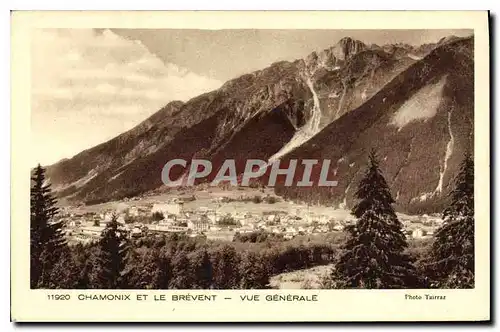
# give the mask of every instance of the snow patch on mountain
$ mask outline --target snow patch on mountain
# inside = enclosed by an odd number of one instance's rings
[[[340,94],[336,91],[332,92],[328,95],[328,98],[336,98],[340,96]]]
[[[430,198],[435,194],[431,192],[432,193],[425,193],[421,195],[420,195],[419,199],[421,202],[425,201]]]
[[[122,174],[123,174],[124,171],[122,171],[113,176],[107,181],[110,182],[117,178]]]
[[[305,130],[310,136],[311,137],[317,133],[320,129],[320,122],[322,114],[320,106],[320,103],[319,98],[317,94],[311,81],[310,77],[307,77],[306,82],[307,85],[311,91],[313,95],[313,103],[314,103],[311,120],[309,122],[306,126]]]
[[[339,118],[339,115],[343,105],[345,96],[347,91],[347,86],[344,85],[344,86],[341,97],[339,102],[338,107],[335,113],[333,120],[335,120]]]
[[[297,131],[290,141],[286,144],[276,153],[270,157],[269,161],[271,162],[276,160],[291,151],[295,148],[301,145],[315,135],[321,130],[320,125],[322,114],[319,98],[311,80],[310,75],[305,76],[305,82],[312,94],[313,98],[313,105],[311,118],[309,120],[304,126]]]
[[[397,126],[399,131],[408,124],[414,121],[426,120],[434,117],[441,102],[443,89],[446,82],[446,76],[443,76],[437,83],[428,85],[422,88],[413,95],[410,99],[406,101],[394,115],[389,125]]]
[[[428,200],[434,197],[435,196],[435,192],[425,192],[416,197],[414,197],[409,201],[412,203],[416,201],[423,202]]]
[[[365,88],[361,94],[361,97],[364,102],[367,98],[367,89]]]
[[[440,171],[440,175],[438,184],[435,190],[436,193],[441,193],[442,191],[444,176],[447,169],[449,159],[451,156],[453,152],[454,142],[454,136],[452,130],[451,121],[452,111],[451,109],[448,113],[447,123],[448,125],[448,130],[450,138],[447,144],[444,158],[443,163],[443,165]]]
[[[420,57],[414,54],[409,53],[407,56],[412,59],[415,60],[420,60],[423,58],[421,57]]]

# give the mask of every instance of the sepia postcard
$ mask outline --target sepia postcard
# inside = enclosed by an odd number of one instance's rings
[[[490,321],[489,14],[485,11],[282,11],[28,12],[17,11],[11,15],[12,44],[11,321],[20,322],[354,322]]]

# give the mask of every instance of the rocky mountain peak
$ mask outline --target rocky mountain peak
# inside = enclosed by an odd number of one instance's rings
[[[349,37],[344,37],[331,47],[318,52],[311,52],[304,60],[305,67],[309,72],[313,72],[320,68],[324,68],[328,70],[333,70],[340,69],[344,62],[348,60],[358,53],[367,49],[368,47],[362,42],[358,40],[355,40]]]
[[[346,60],[358,53],[366,49],[366,45],[362,42],[358,40],[353,39],[349,37],[344,37],[334,46],[333,50],[333,55],[337,58],[341,60]]]

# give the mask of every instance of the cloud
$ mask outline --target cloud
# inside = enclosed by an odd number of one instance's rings
[[[82,150],[109,139],[134,126],[172,100],[187,100],[200,94],[219,88],[222,82],[195,73],[171,63],[165,63],[158,57],[147,49],[140,41],[127,39],[116,34],[109,30],[98,31],[90,29],[41,29],[34,31],[32,42],[32,61],[31,65],[32,77],[32,144],[34,148],[34,159],[44,164],[55,162],[64,157],[70,157]]]

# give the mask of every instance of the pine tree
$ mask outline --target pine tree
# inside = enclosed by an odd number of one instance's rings
[[[153,277],[152,282],[152,289],[168,289],[170,281],[172,277],[172,264],[170,258],[165,254],[163,250],[159,253],[159,255],[156,262],[158,267]]]
[[[80,289],[87,289],[92,288],[91,286],[91,282],[90,277],[92,270],[92,262],[88,261],[84,262],[80,271],[81,272],[77,274],[77,281],[75,287],[75,288]]]
[[[143,280],[148,279],[149,263],[149,255],[150,249],[141,255],[135,250],[128,249],[124,259],[125,265],[121,274],[121,280],[120,284],[122,289],[142,289],[149,288],[144,285],[148,283]],[[146,273],[142,273],[145,271],[146,269]]]
[[[126,263],[126,258],[128,250],[128,240],[127,233],[122,229],[117,221],[116,216],[113,216],[112,220],[107,224],[101,235],[99,242],[99,251],[97,255],[95,265],[93,271],[93,279],[92,284],[93,288],[112,289],[122,288],[122,273],[124,270]]]
[[[74,275],[75,281],[75,288],[80,289],[86,289],[91,288],[90,282],[90,278],[92,271],[93,262],[92,260],[94,257],[93,253],[95,250],[95,243],[86,244],[78,243],[70,248],[72,253],[74,263],[77,271]]]
[[[62,229],[63,225],[62,221],[58,221],[54,220],[58,212],[57,203],[51,192],[50,184],[46,183],[45,174],[45,169],[38,165],[34,171],[32,178],[30,201],[31,206],[30,211],[30,278],[31,288],[41,287],[44,288],[49,287],[53,267],[59,259],[63,251],[67,250],[67,246]]]
[[[430,257],[429,261],[426,265],[426,274],[430,277],[433,287],[450,288],[474,288],[474,163],[470,154],[466,153],[461,164],[460,170],[455,180],[455,187],[450,194],[451,201],[448,207],[444,211],[442,216],[443,222],[442,226],[437,230],[430,252]]]
[[[412,288],[416,286],[415,270],[409,257],[404,252],[407,246],[406,238],[402,230],[403,226],[398,219],[392,206],[394,202],[387,184],[380,170],[375,152],[373,150],[369,156],[369,167],[364,177],[360,182],[355,196],[360,200],[352,209],[352,213],[357,219],[356,224],[346,227],[348,238],[343,247],[344,251],[336,263],[333,273],[333,280],[337,288],[367,288],[371,289]]]
[[[242,289],[263,289],[268,288],[269,280],[269,274],[266,266],[263,260],[259,255],[254,252],[250,251],[243,257],[240,266],[240,276],[241,274],[240,287]]]
[[[192,272],[190,268],[190,263],[186,255],[186,252],[181,251],[177,252],[172,261],[172,277],[169,284],[169,288],[174,289],[191,289],[193,285],[193,276]]]
[[[49,283],[48,287],[52,289],[75,289],[78,285],[78,276],[80,272],[78,269],[70,250],[64,250],[60,256],[58,261],[54,265],[50,276]]]
[[[230,245],[224,245],[216,250],[213,254],[212,258],[213,276],[213,288],[218,289],[239,289],[240,280],[241,278],[238,267],[240,263],[240,258],[234,247]]]
[[[158,248],[147,249],[142,255],[137,254],[134,250],[129,250],[126,259],[127,264],[122,276],[122,288],[133,289],[167,289],[168,287],[170,268],[168,259],[166,259]]]
[[[194,288],[203,289],[210,289],[212,282],[212,264],[210,260],[210,256],[205,248],[196,251],[191,264],[193,268],[194,272]]]

